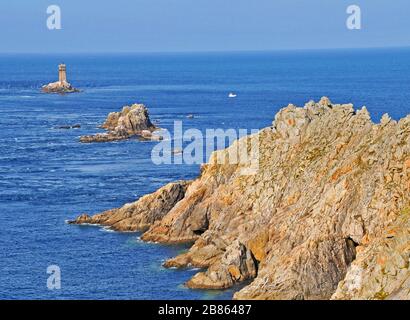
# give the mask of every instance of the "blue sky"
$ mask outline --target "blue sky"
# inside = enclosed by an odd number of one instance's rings
[[[154,52],[195,51],[277,50],[291,49],[410,46],[410,1],[405,0],[208,0],[69,0],[0,0],[0,52],[41,52],[45,53],[60,52]],[[347,30],[346,25],[347,14],[345,9],[352,4],[360,5],[362,12],[362,30]],[[46,26],[47,7],[53,4],[60,5],[62,12],[62,30],[48,30]]]

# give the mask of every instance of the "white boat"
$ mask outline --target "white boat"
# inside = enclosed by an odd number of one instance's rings
[[[172,154],[176,155],[183,154],[183,149],[179,148],[176,148],[172,150]]]
[[[237,94],[230,92],[232,93],[229,93],[228,97],[231,98],[236,98],[237,96]]]

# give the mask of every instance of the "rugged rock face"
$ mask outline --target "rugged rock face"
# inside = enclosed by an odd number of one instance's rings
[[[156,140],[157,136],[153,136],[152,132],[157,129],[151,122],[149,116],[147,108],[142,104],[134,104],[131,106],[124,106],[121,112],[111,112],[104,123],[101,128],[108,130],[108,132],[89,136],[81,136],[80,141],[84,143],[97,142],[107,142],[128,139],[133,136],[139,136],[144,139],[152,140]]]
[[[389,225],[378,238],[369,243],[357,248],[361,250],[357,259],[352,263],[345,277],[339,284],[335,293],[331,299],[410,299],[410,274],[409,270],[410,240],[410,207],[401,210],[396,220]]]
[[[143,240],[170,243],[195,241],[189,251],[166,262],[164,266],[173,267],[197,266],[207,268],[206,272],[198,272],[186,285],[192,288],[227,288],[238,282],[253,279],[251,283],[235,294],[235,299],[410,299],[410,115],[398,122],[385,115],[379,124],[373,124],[365,107],[356,112],[351,104],[334,105],[325,97],[319,103],[309,102],[302,108],[291,105],[279,111],[271,127],[259,131],[259,169],[252,175],[241,174],[252,165],[247,161],[235,165],[229,162],[230,151],[252,137],[245,137],[227,149],[215,152],[208,163],[202,167],[200,177],[188,184],[183,196],[173,197],[174,201],[158,203],[165,209],[152,210],[147,206],[143,216],[157,216],[144,224]],[[105,219],[115,221],[117,211],[103,213]],[[125,220],[119,230],[139,224]],[[88,217],[80,217],[77,222],[90,221]],[[135,216],[140,217],[138,209]]]
[[[156,221],[162,219],[176,204],[180,200],[184,197],[186,189],[190,182],[182,181],[170,183],[151,194],[141,197],[138,201],[124,205],[123,207],[116,209],[109,210],[91,217],[84,213],[75,220],[68,222],[71,224],[97,224],[110,227],[112,229],[118,231],[145,231]]]
[[[81,90],[72,87],[72,85],[66,81],[59,81],[51,83],[50,83],[42,87],[42,92],[47,93],[55,93],[62,94],[78,92]]]

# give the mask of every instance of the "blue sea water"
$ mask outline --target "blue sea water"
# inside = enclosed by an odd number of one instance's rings
[[[383,113],[387,112],[396,120],[410,112],[410,49],[379,50],[350,50],[260,53],[69,55],[0,55],[0,299],[229,299],[236,288],[223,291],[189,290],[182,284],[199,270],[167,270],[161,266],[163,261],[188,249],[186,245],[172,246],[141,242],[136,233],[118,233],[91,226],[72,226],[64,222],[84,212],[93,213],[120,206],[156,189],[169,181],[194,178],[199,172],[199,165],[153,165],[150,156],[154,142],[139,142],[134,140],[101,144],[79,144],[79,135],[95,133],[107,114],[133,102],[147,104],[152,119],[158,121],[160,126],[172,130],[173,120],[182,120],[185,128],[241,128],[252,129],[269,126],[278,109],[290,103],[301,105],[311,99],[317,100],[325,94],[335,102],[353,102],[357,108],[366,105],[374,121],[378,122]],[[82,93],[67,95],[48,95],[38,92],[42,85],[57,79],[57,65],[62,62],[67,63],[69,82],[82,89]],[[61,268],[62,286],[61,290],[47,290],[48,265],[57,265]],[[56,126],[81,123],[81,129],[63,130]],[[237,92],[237,99],[228,99],[228,92]],[[186,119],[187,114],[194,114],[194,119]]]

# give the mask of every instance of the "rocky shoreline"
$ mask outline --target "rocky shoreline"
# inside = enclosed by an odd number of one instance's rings
[[[111,112],[101,127],[103,129],[108,131],[105,133],[98,133],[94,135],[80,136],[80,142],[84,143],[101,142],[109,142],[129,139],[136,136],[144,140],[160,140],[161,136],[151,134],[159,128],[153,125],[149,117],[148,110],[143,104],[134,104],[130,106],[124,106],[120,112]]]
[[[200,176],[192,181],[177,181],[118,209],[114,209],[92,216],[82,213],[72,224],[94,223],[110,227],[118,231],[143,231],[142,240],[164,243],[194,242],[189,251],[165,262],[165,267],[178,267],[195,266],[207,269],[192,277],[186,284],[190,288],[222,289],[244,281],[254,280],[235,294],[234,299],[410,299],[410,115],[397,122],[385,114],[378,124],[373,123],[365,107],[356,111],[351,104],[332,104],[329,99],[323,98],[317,103],[311,101],[303,107],[287,106],[277,113],[271,127],[259,131],[259,170],[253,175],[241,175],[242,170],[251,164],[229,164],[229,148],[214,152],[209,162],[202,167]],[[119,115],[111,115],[106,127],[112,129]],[[220,154],[226,155],[226,164],[215,161]]]

